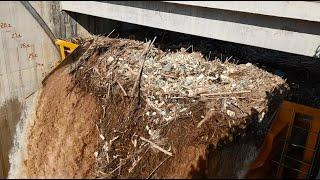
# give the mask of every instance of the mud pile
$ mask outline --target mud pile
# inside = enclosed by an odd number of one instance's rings
[[[231,144],[247,132],[248,126],[252,127],[255,139],[263,138],[272,116],[288,87],[284,80],[249,63],[237,65],[227,60],[223,62],[217,58],[213,61],[208,61],[198,52],[187,53],[185,48],[175,52],[164,52],[154,47],[151,41],[145,42],[96,36],[91,39],[75,39],[83,48],[77,57],[68,61],[45,79],[36,110],[35,118],[28,134],[28,148],[26,160],[24,161],[25,177],[34,178],[183,178],[224,177],[228,174],[232,177],[238,177],[232,174],[245,174],[242,162],[233,168],[235,172],[220,171],[219,167],[231,167],[234,162],[229,155],[221,154],[215,156],[217,146]],[[234,159],[244,159],[236,155]],[[242,151],[249,151],[246,146]],[[250,153],[256,148],[251,148]]]
[[[75,62],[69,66],[74,87],[94,97],[101,113],[95,122],[98,129],[98,137],[99,142],[94,154],[96,162],[95,177],[100,178],[172,178],[195,177],[207,177],[208,163],[201,163],[207,156],[207,146],[230,143],[238,136],[245,132],[247,125],[256,124],[255,134],[257,139],[263,136],[268,125],[271,117],[281,100],[283,94],[288,88],[284,80],[249,63],[237,65],[227,60],[223,62],[217,58],[213,61],[208,61],[198,52],[188,53],[183,49],[177,52],[164,52],[154,47],[151,41],[145,43],[126,39],[114,39],[106,37],[95,37],[91,39],[78,41],[84,46],[89,46],[85,53]]]
[[[69,75],[67,66],[63,66],[53,73],[46,81],[39,96],[34,119],[31,124],[27,139],[27,154],[24,161],[23,167],[19,167],[24,170],[18,178],[91,178],[95,177],[95,159],[93,155],[94,150],[98,147],[98,143],[97,139],[98,135],[95,124],[95,121],[99,116],[98,108],[94,97],[87,93],[81,92],[78,88],[71,89],[72,85],[71,76]]]

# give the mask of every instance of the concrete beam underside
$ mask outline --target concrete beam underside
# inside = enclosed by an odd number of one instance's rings
[[[285,18],[281,17],[269,16],[255,14],[235,11],[184,5],[174,3],[158,2],[123,2],[105,1],[101,2],[93,1],[86,2],[76,1],[61,1],[62,10],[68,11],[120,21],[146,26],[178,32],[227,41],[281,51],[308,56],[314,56],[318,53],[320,44],[320,22]]]

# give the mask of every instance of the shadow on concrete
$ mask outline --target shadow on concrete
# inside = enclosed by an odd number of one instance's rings
[[[17,124],[20,119],[20,118],[22,111],[22,105],[17,98],[13,98],[4,102],[2,106],[0,106],[0,159],[0,179],[3,178],[7,178],[7,177],[9,170],[9,153],[12,147],[13,147],[13,143],[16,127]]]

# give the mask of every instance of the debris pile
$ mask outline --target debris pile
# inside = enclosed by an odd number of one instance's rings
[[[288,87],[283,79],[265,71],[249,63],[237,65],[227,60],[223,62],[218,57],[213,61],[208,61],[199,53],[195,52],[189,53],[183,48],[177,52],[163,52],[153,46],[154,40],[145,43],[126,39],[114,39],[106,37],[96,36],[91,39],[82,40],[77,43],[89,46],[81,57],[71,67],[74,85],[95,96],[102,113],[100,117],[96,122],[99,133],[99,147],[94,154],[97,160],[96,177],[101,178],[162,178],[187,177],[192,176],[190,163],[196,164],[200,156],[205,156],[200,147],[205,149],[210,144],[216,146],[220,143],[224,143],[232,141],[245,130],[249,123],[261,123],[269,118]],[[192,147],[195,154],[191,157],[187,158],[183,152],[187,152]],[[256,129],[263,134],[265,129]]]

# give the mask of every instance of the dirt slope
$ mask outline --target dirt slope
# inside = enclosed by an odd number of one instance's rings
[[[94,122],[100,113],[95,113],[97,108],[94,98],[87,93],[75,92],[77,89],[69,89],[72,87],[70,75],[66,71],[67,67],[62,67],[50,76],[43,88],[42,94],[40,96],[36,113],[36,118],[29,133],[28,140],[28,157],[25,163],[28,178],[89,178],[94,176],[93,173],[95,161],[93,152],[97,145],[97,130]]]
[[[39,100],[35,119],[28,137],[28,158],[25,162],[28,178],[90,178],[94,177],[109,178],[189,178],[224,177],[234,174],[229,177],[238,177],[242,171],[246,158],[240,158],[221,153],[217,158],[211,158],[219,153],[209,151],[211,145],[229,144],[239,137],[248,126],[261,122],[256,128],[256,135],[263,134],[265,125],[270,114],[274,111],[273,104],[279,102],[286,87],[285,81],[281,78],[268,73],[249,63],[240,65],[218,60],[211,62],[206,61],[200,53],[188,53],[184,50],[174,53],[162,52],[150,44],[124,39],[114,39],[103,37],[98,37],[84,42],[90,46],[74,65],[73,74],[69,74],[68,64],[55,71],[47,80]],[[146,62],[141,64],[141,58]],[[235,172],[221,171],[221,169]]]

